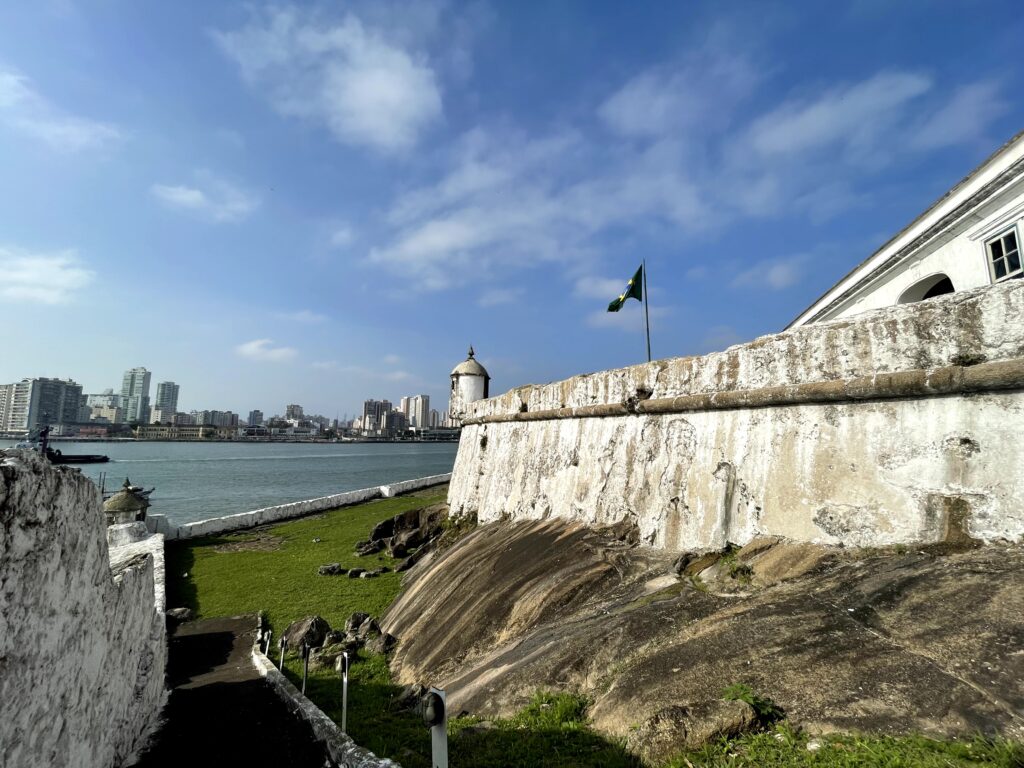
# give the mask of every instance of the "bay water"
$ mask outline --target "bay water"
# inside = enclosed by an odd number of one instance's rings
[[[151,496],[151,513],[165,514],[174,525],[410,479],[451,472],[458,443],[260,443],[224,442],[210,443],[141,441],[109,442],[56,442],[51,445],[67,454],[105,454],[112,460],[106,464],[72,465],[97,483],[104,472],[106,491],[117,490],[128,477],[133,485],[156,489]],[[14,441],[0,441],[0,448],[12,446]]]

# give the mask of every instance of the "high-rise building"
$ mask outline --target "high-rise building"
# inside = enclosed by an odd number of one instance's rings
[[[249,413],[247,422],[249,426],[258,426],[263,424],[264,418],[263,411],[256,409],[249,411]]]
[[[86,405],[90,407],[122,407],[121,396],[113,392],[113,390],[108,388],[101,393],[85,395],[86,401]]]
[[[429,427],[429,395],[418,395],[409,398],[409,425],[418,429],[423,429]]]
[[[409,397],[402,397],[400,400],[399,410],[406,418],[408,420],[410,416],[410,408],[409,406],[411,398]]]
[[[435,409],[430,409],[430,421],[429,426],[432,428],[437,428],[441,426],[440,417],[439,412]]]
[[[157,383],[154,408],[167,413],[177,412],[179,393],[179,385],[170,381]]]
[[[70,379],[66,380],[43,378],[34,378],[3,386],[0,395],[0,431],[23,433],[49,425],[55,425],[78,422],[82,387]]]
[[[361,428],[365,431],[375,431],[385,428],[387,414],[392,411],[392,402],[385,400],[378,401],[370,399],[364,402],[361,424]]]
[[[151,379],[151,373],[142,366],[128,370],[124,373],[121,392],[122,404],[124,412],[124,417],[127,422],[146,422],[149,410],[149,394]]]
[[[297,404],[290,404],[286,406],[285,420],[302,420],[304,417],[304,412],[302,406]]]

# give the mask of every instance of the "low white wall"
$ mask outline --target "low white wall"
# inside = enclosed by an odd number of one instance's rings
[[[448,473],[337,494],[286,504],[185,524],[175,527],[171,525],[165,516],[149,514],[146,521],[149,531],[161,533],[168,539],[188,539],[245,529],[280,521],[297,518],[340,507],[347,506],[382,497],[386,498],[448,482],[452,475]]]
[[[74,469],[54,466],[28,451],[13,451],[0,458],[0,624],[0,764],[8,768],[27,768],[60,766],[100,768],[122,765],[139,750],[156,724],[165,699],[166,635],[162,611],[163,591],[154,584],[157,565],[162,573],[162,536],[152,536],[128,546],[123,558],[108,550],[105,521],[97,487]]]
[[[963,529],[978,540],[1021,539],[1024,531],[1024,375],[1024,281],[869,313],[855,319],[805,326],[699,358],[677,358],[520,389],[469,406],[447,500],[454,514],[475,513],[480,521],[558,517],[598,525],[633,519],[648,545],[680,550],[714,548],[765,533],[818,543],[862,546],[941,540]]]

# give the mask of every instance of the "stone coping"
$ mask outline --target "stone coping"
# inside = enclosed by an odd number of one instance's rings
[[[257,640],[252,649],[252,662],[258,672],[285,703],[291,713],[303,718],[309,725],[318,740],[324,744],[331,758],[336,764],[345,768],[402,768],[399,764],[389,759],[378,757],[370,751],[358,745],[332,720],[311,701],[300,692],[261,650],[262,620],[257,621]]]
[[[969,366],[951,365],[933,369],[918,369],[885,373],[852,378],[746,390],[736,390],[564,408],[497,414],[463,419],[463,425],[583,418],[611,417],[795,405],[838,403],[861,401],[927,397],[995,391],[1024,389],[1024,357]]]

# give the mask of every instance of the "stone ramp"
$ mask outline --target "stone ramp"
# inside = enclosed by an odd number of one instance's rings
[[[162,727],[136,765],[142,768],[217,766],[231,765],[318,768],[333,764],[306,722],[294,715],[254,668],[250,656],[255,637],[256,618],[251,616],[194,621],[179,626],[170,639],[168,681],[172,691]]]

